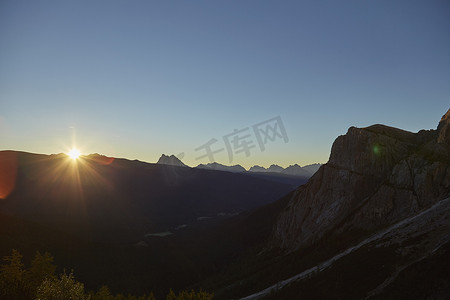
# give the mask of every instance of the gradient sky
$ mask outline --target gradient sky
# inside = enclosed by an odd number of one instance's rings
[[[333,140],[352,126],[362,127],[380,123],[412,131],[435,128],[440,118],[450,106],[450,1],[138,1],[4,1],[0,1],[0,150],[10,149],[39,153],[66,153],[73,143],[84,153],[99,153],[111,156],[155,162],[162,153],[173,154],[184,153],[183,161],[191,166],[207,163],[207,159],[196,160],[203,152],[193,150],[214,138],[218,140],[212,148],[225,148],[223,137],[237,129],[244,129],[264,121],[280,115],[289,140],[286,144],[281,138],[268,143],[264,152],[257,147],[251,149],[249,158],[243,153],[234,154],[232,164],[269,166],[272,162],[283,166],[327,161]],[[219,163],[230,164],[225,150],[214,157]]]

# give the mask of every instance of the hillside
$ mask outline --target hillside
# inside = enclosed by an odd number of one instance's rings
[[[298,297],[313,299],[343,298],[348,299],[374,298],[391,299],[410,297],[422,299],[447,297],[450,293],[448,264],[439,262],[448,261],[450,228],[449,218],[450,168],[449,110],[442,118],[437,129],[413,133],[382,125],[375,125],[365,128],[350,127],[346,135],[338,137],[333,145],[329,161],[305,184],[292,193],[288,200],[284,199],[280,213],[275,212],[276,216],[266,246],[249,268],[253,270],[242,277],[240,286],[221,290],[223,298],[245,296],[244,299],[292,299]],[[419,270],[429,263],[422,275]]]
[[[291,186],[240,174],[182,167],[160,164],[150,164],[137,161],[108,158],[98,155],[92,155],[80,158],[75,162],[63,154],[47,156],[20,152],[2,151],[0,157],[7,156],[17,164],[13,190],[0,204],[0,212],[25,219],[64,228],[69,231],[77,233],[84,238],[88,235],[104,240],[112,240],[134,241],[149,233],[163,231],[185,224],[195,223],[198,218],[210,218],[225,215],[231,215],[272,202],[279,198],[291,190]]]

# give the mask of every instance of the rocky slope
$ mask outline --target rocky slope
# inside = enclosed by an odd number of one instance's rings
[[[418,214],[403,220],[338,253],[330,258],[285,280],[279,282],[267,288],[244,298],[241,300],[260,299],[292,299],[300,297],[307,299],[328,299],[332,294],[334,299],[446,299],[445,295],[449,295],[450,289],[449,274],[445,271],[449,263],[448,259],[450,242],[450,198],[446,198]],[[412,281],[419,284],[411,286]],[[420,269],[420,276],[415,270]],[[339,280],[335,277],[339,273]]]
[[[437,129],[413,133],[382,125],[375,125],[365,128],[351,127],[346,134],[337,138],[334,143],[328,163],[322,166],[307,184],[298,188],[277,220],[270,241],[270,248],[280,248],[287,251],[292,251],[312,245],[327,234],[339,233],[352,229],[371,231],[385,227],[413,215],[450,195],[450,109],[442,118]]]

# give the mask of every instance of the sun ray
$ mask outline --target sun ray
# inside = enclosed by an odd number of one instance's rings
[[[81,154],[79,150],[75,148],[71,149],[68,153],[69,157],[73,159],[74,160],[78,159]]]

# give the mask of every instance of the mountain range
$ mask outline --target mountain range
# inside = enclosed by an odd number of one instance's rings
[[[303,167],[297,164],[291,165],[286,168],[273,164],[269,168],[265,168],[257,165],[251,167],[248,171],[240,165],[235,165],[229,166],[217,163],[216,161],[211,163],[204,164],[200,164],[195,168],[203,169],[232,172],[236,173],[243,172],[266,173],[282,174],[305,177],[310,177],[320,168],[321,164],[320,163],[307,165]],[[167,156],[169,155],[162,154],[162,155],[157,162],[157,164],[162,164],[175,166],[188,167],[179,159],[174,155]]]
[[[214,217],[220,214],[234,214],[272,202],[293,189],[292,185],[242,174],[175,166],[164,164],[152,164],[136,161],[109,158],[96,154],[80,157],[77,161],[73,161],[64,154],[52,155],[43,155],[11,151],[0,151],[0,160],[15,163],[8,168],[14,169],[14,188],[0,204],[1,212],[28,220],[53,225],[57,224],[84,237],[88,233],[98,239],[107,239],[111,236],[116,239],[132,240],[147,233],[162,231],[193,222],[199,218]],[[175,157],[163,157],[159,159],[173,162]]]
[[[363,128],[352,127],[334,141],[328,162],[310,177],[294,176],[301,167],[296,165],[284,169],[275,165],[267,169],[255,166],[248,171],[238,171],[240,166],[224,167],[216,163],[194,168],[187,167],[175,156],[163,155],[156,164],[105,157],[97,154],[84,157],[76,163],[63,155],[41,155],[12,151],[0,151],[0,255],[6,255],[13,247],[28,255],[36,250],[53,252],[60,264],[77,270],[79,277],[89,288],[107,284],[116,292],[139,293],[154,291],[156,296],[166,295],[169,288],[180,289],[202,288],[215,293],[215,299],[445,299],[450,295],[450,174],[450,109],[441,119],[436,130],[424,130],[414,133],[379,124]],[[304,177],[304,182],[286,182]]]

